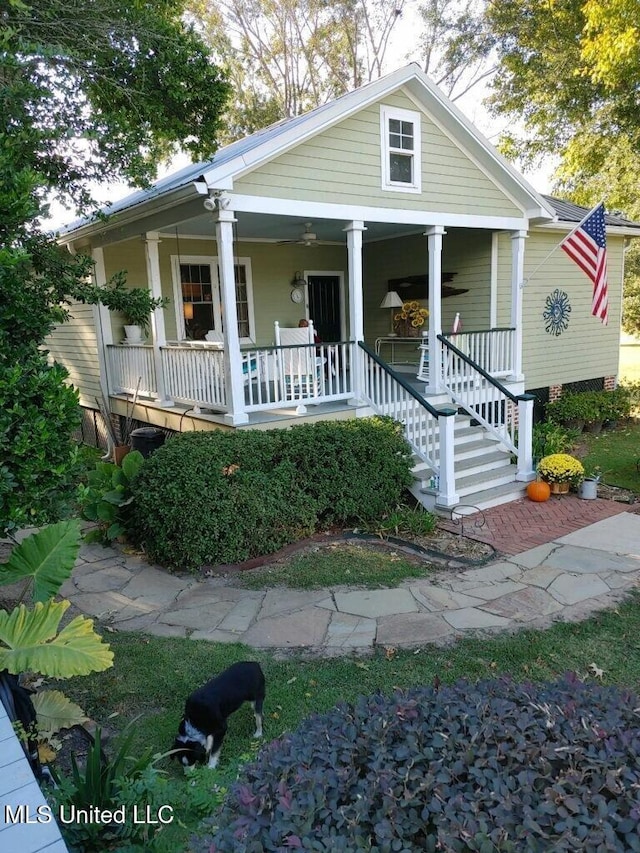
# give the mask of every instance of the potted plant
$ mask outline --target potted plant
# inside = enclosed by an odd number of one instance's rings
[[[577,487],[584,478],[584,468],[580,461],[571,455],[563,453],[555,453],[542,458],[538,466],[537,471],[541,478],[549,484],[552,493],[557,494],[567,493],[572,485]]]
[[[556,400],[547,403],[545,408],[548,419],[554,423],[559,424],[571,429],[576,429],[582,431],[587,420],[588,411],[587,402],[584,393],[565,393]]]
[[[120,272],[115,274],[107,285],[103,287],[99,286],[94,287],[87,302],[100,303],[112,311],[120,311],[124,316],[126,321],[124,326],[127,343],[141,343],[144,335],[148,334],[150,325],[151,313],[157,308],[165,308],[169,301],[166,297],[153,297],[147,287],[126,288],[126,273]]]

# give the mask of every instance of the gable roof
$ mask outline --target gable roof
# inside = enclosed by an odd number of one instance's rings
[[[137,191],[105,207],[103,212],[112,215],[176,194],[184,195],[184,190],[195,182],[205,182],[210,189],[225,189],[230,187],[234,179],[257,168],[263,163],[316,135],[339,121],[402,87],[443,127],[447,133],[473,156],[493,179],[507,190],[521,205],[530,219],[546,221],[554,218],[555,211],[546,199],[536,191],[518,171],[508,163],[460,111],[431,81],[416,63],[412,63],[301,115],[279,121],[244,138],[221,148],[207,161],[190,165],[156,182],[148,189]],[[81,220],[66,227],[62,232],[67,234],[89,224],[89,220]]]
[[[549,195],[544,195],[543,196],[555,210],[559,220],[571,223],[580,223],[587,215],[592,210],[565,200],[558,199]],[[609,213],[605,213],[605,224],[614,227],[619,227],[636,229],[640,230],[640,223],[629,220],[619,215]]]

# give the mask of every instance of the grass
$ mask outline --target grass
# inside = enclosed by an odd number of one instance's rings
[[[429,647],[416,651],[380,652],[367,659],[343,658],[322,660],[280,659],[239,646],[121,633],[107,635],[115,654],[114,667],[108,671],[66,681],[61,688],[99,722],[120,728],[137,715],[135,748],[141,751],[147,744],[159,753],[171,747],[186,696],[198,685],[234,661],[246,658],[259,660],[266,673],[265,735],[269,740],[293,729],[308,715],[326,710],[337,702],[379,690],[388,694],[398,687],[432,683],[436,676],[445,683],[461,678],[473,680],[507,674],[518,680],[551,680],[569,669],[589,678],[591,663],[604,670],[603,682],[640,690],[640,595],[617,607],[579,624],[559,624],[546,631],[528,631],[486,639],[465,639],[448,648]],[[219,768],[211,772],[211,812],[215,810],[217,795],[213,786],[227,786],[235,779],[241,763],[254,755],[253,716],[248,705],[232,717]],[[187,838],[197,829],[198,819],[184,804],[164,836],[169,849],[186,849]],[[166,759],[162,765],[176,781],[182,779],[182,770]]]
[[[402,556],[392,550],[382,551],[375,547],[340,542],[332,544],[317,546],[310,552],[303,553],[260,569],[242,573],[238,578],[238,585],[251,589],[262,589],[280,586],[296,589],[306,589],[329,588],[342,585],[353,585],[375,588],[394,586],[408,578],[426,576],[431,568],[421,560]]]
[[[640,458],[640,421],[634,420],[615,429],[604,431],[598,435],[582,434],[581,439],[586,444],[587,452],[582,461],[588,473],[595,467],[599,467],[602,473],[602,481],[608,485],[617,486],[628,489],[640,494],[640,471],[638,465]]]

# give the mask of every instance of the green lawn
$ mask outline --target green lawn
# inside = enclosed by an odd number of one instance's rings
[[[410,558],[396,552],[392,548],[382,551],[370,546],[338,542],[314,547],[308,551],[256,570],[244,572],[238,576],[238,585],[253,589],[263,589],[278,586],[299,589],[327,588],[342,585],[354,585],[376,588],[392,587],[408,578],[426,576],[432,568],[419,558]]]
[[[587,455],[581,458],[588,472],[597,465],[601,470],[604,483],[632,490],[640,495],[640,472],[638,468],[640,457],[640,421],[636,420],[623,425],[614,430],[606,430],[598,435],[582,434],[581,439],[587,446]]]
[[[619,607],[579,624],[560,624],[546,631],[530,631],[483,640],[466,639],[449,648],[427,648],[359,659],[347,658],[323,660],[277,659],[268,653],[258,653],[242,647],[120,633],[107,635],[115,653],[115,666],[109,671],[65,682],[62,689],[98,721],[117,728],[139,715],[135,725],[138,750],[148,745],[160,753],[170,749],[188,692],[237,659],[249,658],[260,660],[267,678],[267,698],[265,708],[265,736],[270,739],[296,727],[304,717],[327,709],[337,702],[378,690],[388,693],[399,687],[431,683],[436,676],[445,682],[460,678],[477,679],[508,673],[516,679],[546,680],[572,669],[588,678],[591,663],[604,670],[603,682],[640,690],[640,596]],[[227,786],[235,777],[242,759],[246,760],[252,749],[253,716],[248,705],[232,717],[219,768],[210,773],[211,811],[216,807],[215,786]],[[169,849],[185,850],[187,837],[197,828],[198,818],[188,807],[183,809],[164,837]],[[180,779],[183,771],[166,759],[162,765],[174,779]]]

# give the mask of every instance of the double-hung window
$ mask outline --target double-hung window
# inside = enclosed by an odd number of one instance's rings
[[[420,113],[412,111],[397,109],[382,105],[381,111],[382,190],[387,190],[417,193],[421,192],[421,166]]]
[[[208,331],[212,330],[224,333],[222,314],[222,305],[217,258],[192,256],[178,258],[173,255],[174,283],[174,290],[177,305],[182,307],[177,316],[178,337],[197,340],[204,339]],[[251,343],[255,339],[252,289],[251,262],[249,258],[237,258],[234,267],[236,290],[236,305],[238,321],[238,333],[241,343]]]

